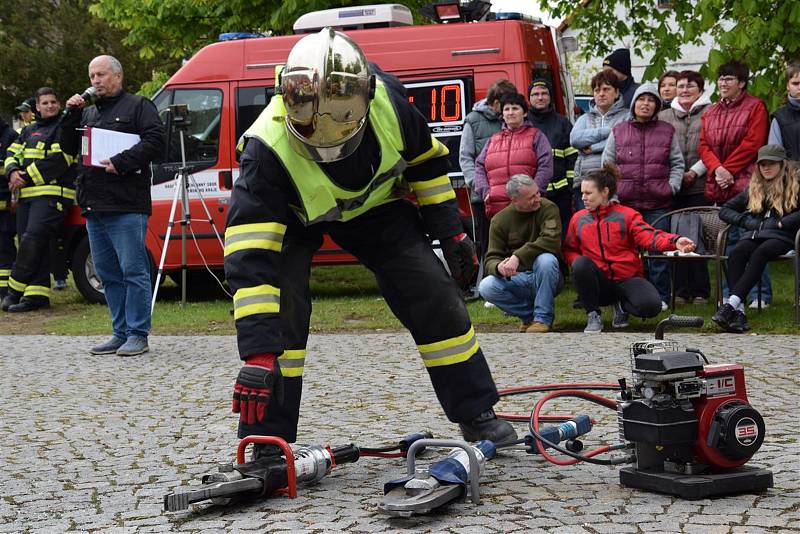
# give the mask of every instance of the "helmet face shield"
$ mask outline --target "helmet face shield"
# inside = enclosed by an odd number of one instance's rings
[[[374,80],[370,73],[365,56],[358,46],[343,34],[327,28],[318,33],[304,37],[293,48],[281,75],[281,87],[287,115],[286,123],[292,147],[303,157],[317,161],[331,161],[344,158],[355,150],[363,134],[370,102]]]
[[[284,97],[284,103],[287,109],[287,113],[291,109],[292,120],[298,124],[307,125],[311,124],[315,112],[316,104],[316,95],[318,91],[319,81],[315,72],[309,69],[304,71],[298,70],[289,74],[284,72],[282,76],[282,85]]]

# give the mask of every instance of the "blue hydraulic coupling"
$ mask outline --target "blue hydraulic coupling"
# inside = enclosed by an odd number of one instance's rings
[[[557,444],[565,440],[573,440],[578,437],[587,433],[592,429],[592,419],[587,415],[579,415],[557,425],[542,427],[538,430],[541,437],[549,442]],[[526,452],[533,454],[538,454],[539,452],[536,446],[536,439],[529,430],[524,437],[524,443],[526,447]],[[541,443],[544,449],[550,448],[549,444]]]
[[[433,437],[432,433],[428,431],[423,431],[410,434],[404,437],[399,443],[399,448],[401,452],[407,452],[410,447],[414,443],[419,440],[426,439],[432,439]],[[417,452],[420,453],[425,449],[423,447]]]

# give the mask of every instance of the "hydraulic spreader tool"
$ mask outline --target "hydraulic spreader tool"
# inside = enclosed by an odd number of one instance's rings
[[[763,417],[748,401],[742,365],[736,364],[711,364],[699,349],[689,348],[680,351],[677,343],[662,338],[666,327],[702,327],[703,318],[672,316],[658,323],[654,339],[633,343],[630,348],[631,376],[619,379],[617,383],[550,384],[509,388],[500,391],[501,397],[535,393],[542,394],[529,414],[497,413],[498,417],[527,423],[529,429],[522,440],[505,443],[434,440],[429,432],[419,432],[389,446],[374,448],[347,445],[339,447],[306,446],[293,449],[279,437],[249,436],[239,443],[236,463],[220,466],[219,472],[203,476],[200,486],[192,486],[164,496],[164,506],[167,511],[185,510],[192,503],[208,500],[221,506],[236,500],[262,498],[281,492],[295,498],[298,483],[316,483],[338,466],[356,461],[361,457],[406,458],[407,476],[385,483],[379,510],[387,515],[405,517],[428,513],[449,504],[470,499],[477,505],[480,501],[480,479],[487,465],[502,450],[524,449],[557,465],[573,465],[580,462],[621,467],[619,480],[623,486],[670,494],[690,500],[729,494],[764,490],[773,486],[773,474],[767,469],[745,465],[761,447],[766,432]],[[615,411],[619,438],[587,450],[583,442],[599,421],[587,414],[559,415],[542,413],[546,403],[559,398],[578,398]],[[421,467],[416,460],[420,452],[444,447],[450,449],[446,457]],[[249,443],[272,445],[271,454],[263,454],[245,462],[245,450]]]

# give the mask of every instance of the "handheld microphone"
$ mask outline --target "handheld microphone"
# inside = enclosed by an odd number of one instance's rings
[[[88,103],[89,99],[96,95],[96,89],[92,86],[84,90],[84,91],[80,96],[84,101],[84,102]],[[69,109],[75,109],[81,106],[73,106],[67,105],[64,111],[64,115],[68,114]]]
[[[88,100],[96,94],[96,89],[92,86],[90,86],[80,95],[82,99],[86,101]]]

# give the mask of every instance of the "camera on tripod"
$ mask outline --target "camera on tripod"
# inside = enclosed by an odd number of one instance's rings
[[[166,120],[165,125],[166,133],[165,152],[161,158],[161,162],[153,166],[152,173],[152,185],[158,185],[174,180],[177,173],[183,168],[190,174],[206,169],[214,165],[215,160],[198,159],[197,148],[198,141],[190,132],[190,128],[193,124],[191,113],[188,104],[171,104],[166,109]]]
[[[170,123],[175,129],[186,130],[192,123],[189,113],[188,104],[174,104],[168,106]]]
[[[190,181],[206,216],[206,221],[212,228],[220,246],[224,248],[224,244],[199,187],[192,177],[193,173],[210,168],[216,161],[203,161],[191,160],[187,162],[186,142],[197,143],[197,137],[188,132],[192,122],[188,104],[174,104],[167,107],[166,136],[166,163],[159,164],[153,174],[152,185],[173,181],[174,187],[173,197],[162,252],[157,271],[155,288],[152,295],[151,312],[154,308],[158,293],[159,284],[164,273],[164,267],[173,227],[178,221],[180,228],[181,254],[181,303],[185,304],[187,300],[187,261],[186,241],[189,232],[195,240],[194,233],[191,228],[192,217],[190,207]],[[179,150],[179,162],[170,157],[173,142]],[[177,220],[176,209],[180,203],[181,215]]]

